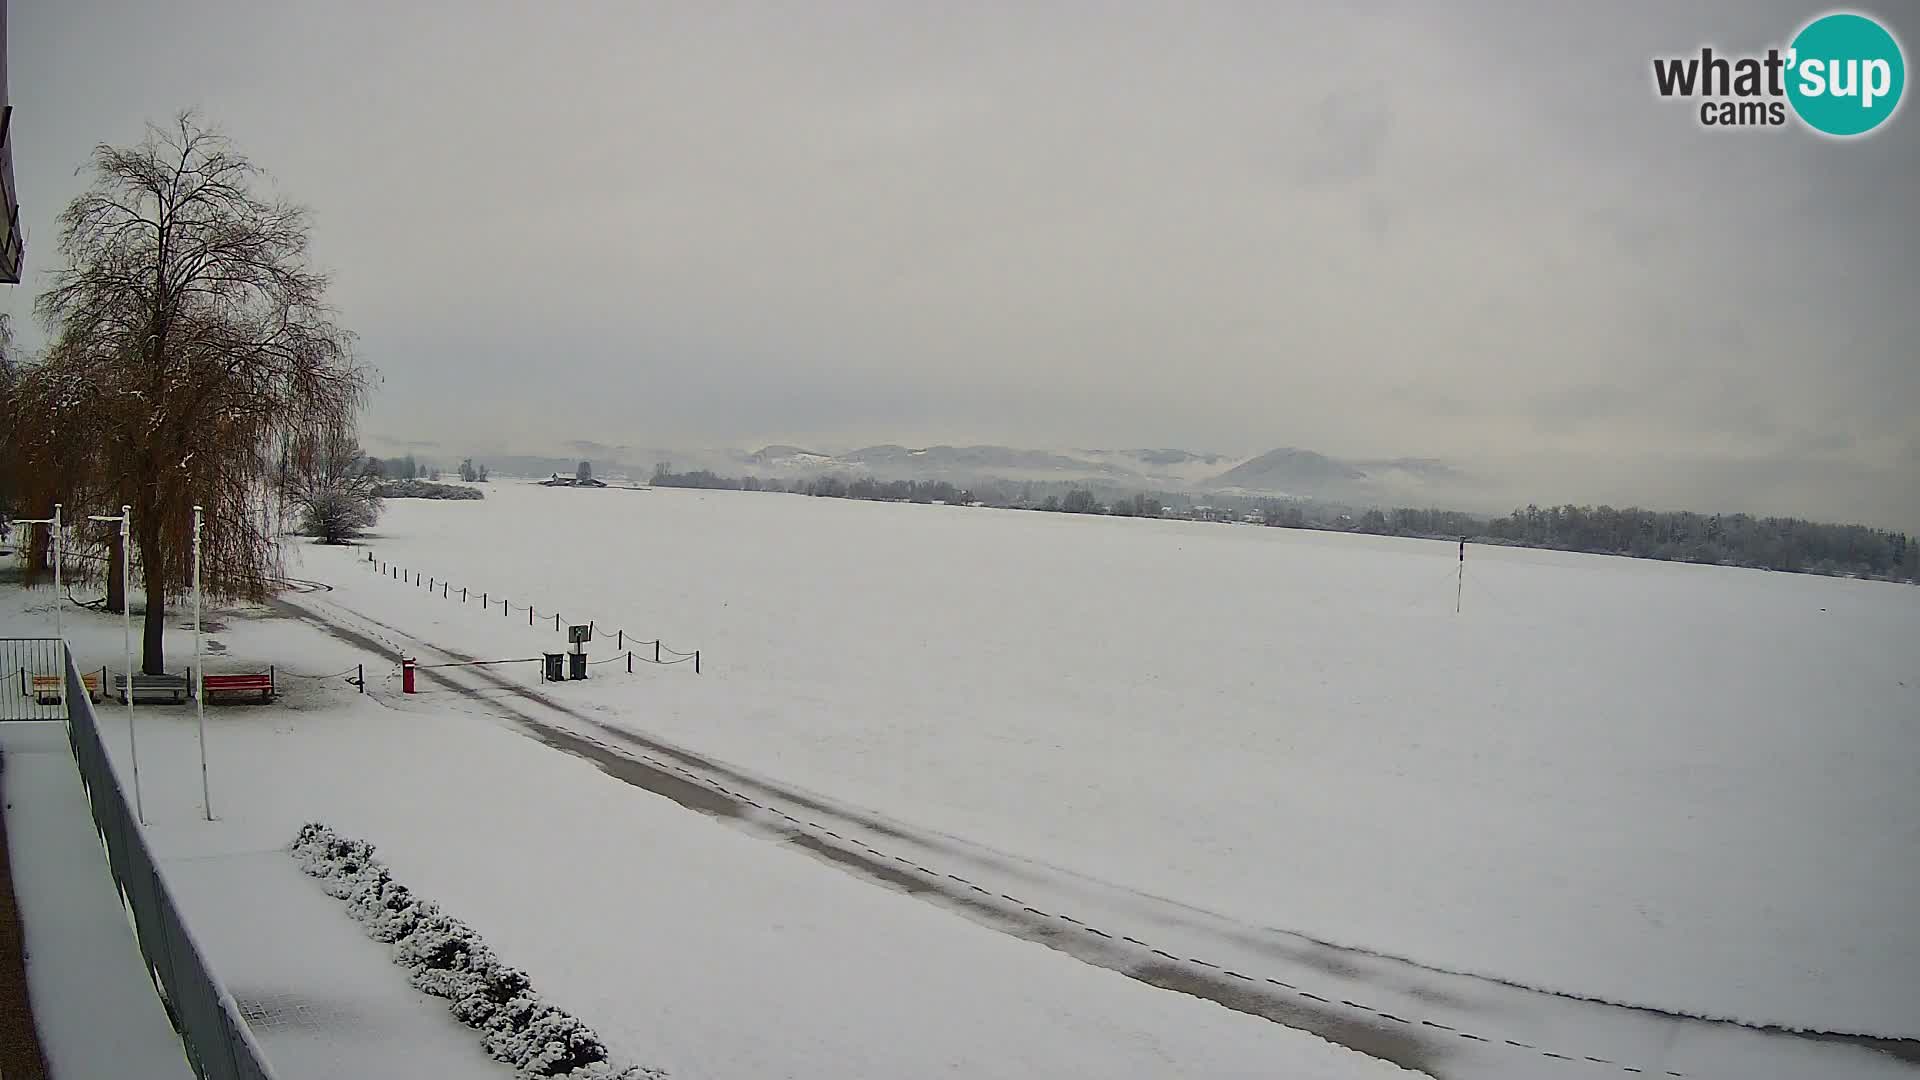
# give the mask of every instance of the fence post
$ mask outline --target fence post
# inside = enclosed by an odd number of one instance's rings
[[[656,664],[660,663],[661,657],[661,642],[657,638],[654,643],[654,661]]]
[[[561,627],[561,618],[560,614],[556,612],[554,617],[555,621],[555,630],[558,631]]]
[[[631,651],[627,651],[627,673],[631,674],[633,669],[633,660]]]
[[[463,587],[463,604],[467,601],[468,595],[468,591],[467,587]]]
[[[694,657],[695,671],[696,675],[700,674],[701,668],[700,652],[697,648],[694,652]]]
[[[616,648],[619,650],[624,648],[623,640],[624,630],[616,630]]]
[[[529,625],[534,626],[534,609],[530,604],[528,609],[529,613]]]
[[[441,582],[442,588],[443,598],[448,598],[450,586],[444,581]]]
[[[358,673],[357,678],[359,693],[365,694],[364,663],[356,665]]]

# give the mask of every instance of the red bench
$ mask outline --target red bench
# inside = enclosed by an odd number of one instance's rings
[[[259,693],[261,704],[271,701],[276,691],[274,675],[271,671],[264,673],[207,674],[202,677],[204,691],[210,699],[217,694],[242,693]]]

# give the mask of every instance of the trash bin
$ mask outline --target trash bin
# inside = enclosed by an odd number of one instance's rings
[[[564,677],[563,670],[563,654],[558,652],[547,652],[542,654],[544,659],[544,681],[562,681]]]
[[[587,655],[583,650],[568,653],[569,678],[574,679],[587,679]]]

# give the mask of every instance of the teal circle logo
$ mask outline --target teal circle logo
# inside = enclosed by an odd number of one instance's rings
[[[1814,129],[1829,136],[1848,137],[1868,133],[1886,121],[1897,110],[1905,85],[1904,57],[1896,39],[1881,24],[1868,17],[1852,13],[1834,13],[1819,18],[1804,26],[1791,42],[1789,51],[1787,97],[1801,120]]]

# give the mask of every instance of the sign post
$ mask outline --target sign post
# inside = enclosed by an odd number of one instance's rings
[[[585,643],[592,639],[592,625],[568,625],[568,639],[572,646],[569,658],[569,679],[583,679],[587,677]]]

